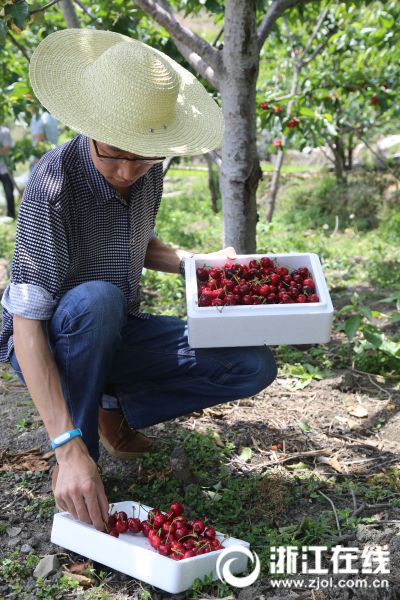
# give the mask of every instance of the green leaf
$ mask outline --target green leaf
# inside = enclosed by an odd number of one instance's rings
[[[311,429],[310,425],[307,423],[303,421],[298,421],[297,424],[302,431],[305,432],[309,432]]]
[[[345,320],[344,329],[349,341],[351,341],[359,328],[361,324],[361,318],[357,315],[355,315]]]
[[[5,42],[7,33],[7,28],[6,24],[4,20],[0,18],[0,47],[2,47]]]
[[[359,309],[360,313],[370,321],[372,320],[372,315],[371,311],[368,307],[361,305],[360,304]]]
[[[11,16],[15,25],[20,29],[23,29],[29,14],[29,8],[28,3],[24,0],[14,0],[12,4],[6,4],[4,8],[5,8],[5,14]]]
[[[383,337],[381,334],[368,330],[364,330],[363,333],[365,339],[375,348],[380,348],[383,342]]]
[[[394,313],[390,316],[389,321],[390,324],[396,323],[400,321],[400,314],[399,312],[395,312],[397,313]]]
[[[315,112],[313,109],[306,107],[301,107],[299,112],[300,112],[301,115],[314,117],[315,116]]]
[[[244,447],[246,448],[243,448],[241,453],[239,457],[242,461],[247,462],[251,460],[252,456],[252,449],[248,447]]]

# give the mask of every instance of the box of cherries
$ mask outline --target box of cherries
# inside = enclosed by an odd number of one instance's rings
[[[54,514],[51,541],[55,544],[173,594],[182,592],[190,588],[195,580],[211,576],[214,581],[218,578],[216,566],[218,558],[226,548],[231,548],[233,560],[230,571],[235,574],[246,571],[248,559],[245,554],[236,550],[238,546],[249,548],[248,542],[221,534],[205,519],[185,516],[182,504],[177,501],[172,503],[166,511],[144,505],[138,502],[124,501],[110,506],[109,518],[102,533],[92,526],[76,520],[68,512]]]
[[[221,257],[205,255],[197,255],[186,260],[185,271],[189,342],[194,347],[253,346],[266,345],[324,343],[329,341],[333,316],[333,307],[318,255],[303,253],[297,254],[239,256],[234,260],[227,260]]]

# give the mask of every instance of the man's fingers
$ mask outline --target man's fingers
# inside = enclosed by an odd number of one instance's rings
[[[109,503],[105,494],[104,489],[102,484],[101,489],[102,490],[98,489],[97,494],[98,492],[98,500],[102,517],[103,523],[108,522],[109,510]]]

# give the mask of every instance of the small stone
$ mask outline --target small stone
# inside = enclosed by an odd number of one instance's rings
[[[22,529],[21,527],[10,527],[6,530],[9,537],[15,537],[19,535],[21,533]]]
[[[33,572],[33,576],[36,578],[40,577],[45,578],[52,573],[58,570],[60,565],[57,555],[45,555],[40,561]]]
[[[28,554],[34,551],[31,545],[27,544],[23,544],[20,549],[21,553],[26,554]]]
[[[21,540],[17,537],[13,537],[8,540],[8,546],[10,547],[14,547],[21,543]]]

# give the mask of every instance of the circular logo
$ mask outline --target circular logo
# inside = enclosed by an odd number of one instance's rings
[[[241,588],[247,587],[251,585],[256,581],[260,574],[260,561],[258,555],[245,546],[236,545],[227,548],[222,551],[216,562],[216,571],[218,576],[221,581],[234,587]],[[253,570],[249,575],[242,577],[237,577],[233,574],[231,569],[236,561],[243,560],[243,557],[250,558],[252,563],[256,565]]]

